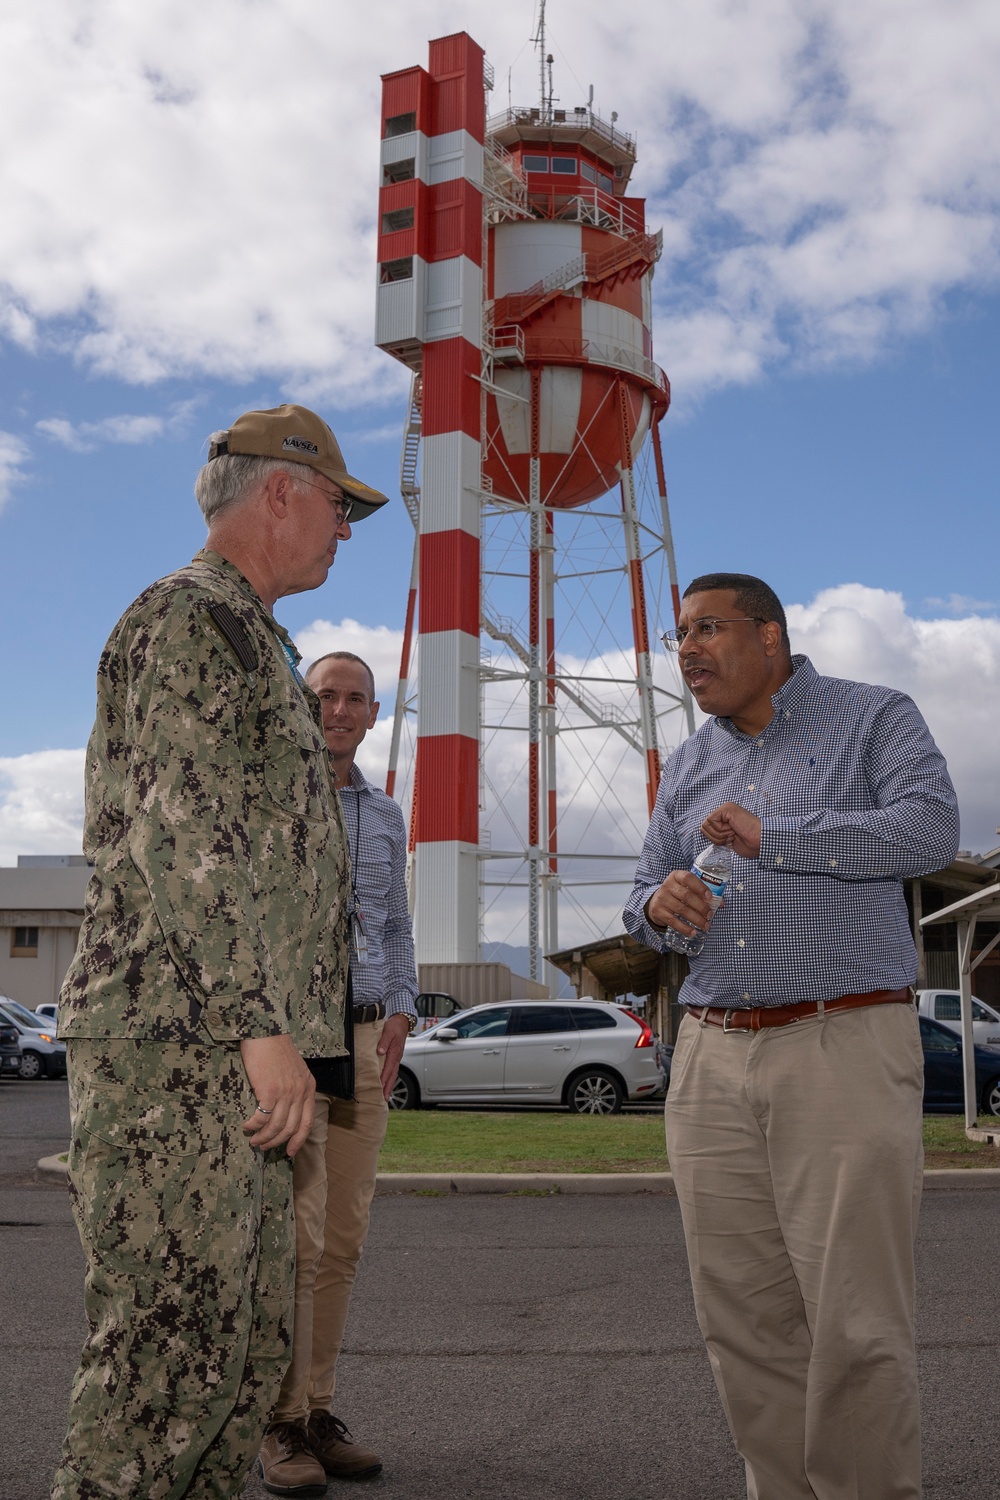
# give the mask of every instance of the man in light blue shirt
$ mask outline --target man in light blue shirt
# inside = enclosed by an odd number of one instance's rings
[[[260,1472],[269,1493],[292,1496],[323,1495],[328,1477],[360,1479],[376,1475],[382,1467],[380,1455],[352,1439],[344,1423],[333,1414],[336,1371],[357,1266],[367,1232],[379,1153],[387,1124],[387,1100],[395,1081],[406,1037],[415,1024],[416,973],[406,887],[406,827],[399,805],[367,781],[354,762],[356,751],[378,716],[374,679],[366,662],[344,650],[320,658],[310,667],[305,680],[321,701],[324,731],[348,836],[351,858],[351,982],[353,1006],[353,1099],[335,1067],[319,1059],[307,1060],[317,1079],[316,1120],[296,1160],[294,1176],[297,1257],[295,1323],[291,1362],[260,1454]]]
[[[624,917],[628,931],[656,950],[679,948],[697,929],[708,933],[679,995],[689,1009],[678,1033],[666,1110],[668,1152],[682,1212],[697,1313],[752,1500],[919,1500],[921,1479],[913,1303],[913,1246],[922,1179],[922,1053],[911,991],[917,965],[901,880],[944,867],[957,853],[959,813],[946,766],[912,700],[890,689],[819,676],[806,658],[791,656],[782,606],[768,585],[746,574],[712,574],[690,584],[673,641],[684,677],[709,720],[669,758]],[[690,867],[706,842],[731,846],[734,872],[718,911]]]

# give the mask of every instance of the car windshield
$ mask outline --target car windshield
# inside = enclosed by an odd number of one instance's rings
[[[19,1003],[7,997],[3,997],[1,1008],[14,1019],[31,1028],[39,1031],[51,1029],[52,1022],[29,1011]]]

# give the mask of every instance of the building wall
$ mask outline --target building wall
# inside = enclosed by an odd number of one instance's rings
[[[85,891],[92,871],[78,855],[58,861],[26,860],[17,867],[0,867],[0,991],[33,1010],[38,1004],[55,1002],[74,953],[82,919]],[[35,927],[39,930],[36,956],[14,956],[12,952],[15,928]]]
[[[18,1001],[29,1009],[35,1009],[39,1004],[57,1001],[62,982],[74,954],[79,930],[79,925],[70,927],[39,927],[37,957],[12,956],[11,952],[15,927],[0,926],[0,993]]]

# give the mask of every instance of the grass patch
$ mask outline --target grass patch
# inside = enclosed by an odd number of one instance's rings
[[[662,1116],[584,1116],[550,1113],[498,1114],[434,1110],[390,1112],[386,1139],[379,1162],[382,1172],[646,1172],[667,1170]]]
[[[581,1116],[555,1113],[498,1113],[433,1110],[390,1112],[386,1139],[379,1162],[382,1172],[443,1172],[636,1173],[669,1171],[665,1148],[662,1115]],[[1000,1167],[1000,1149],[966,1139],[962,1116],[925,1116],[924,1123],[925,1165],[929,1168],[956,1167]]]
[[[955,1168],[1000,1167],[1000,1149],[985,1143],[968,1140],[965,1134],[964,1115],[929,1115],[924,1117],[925,1168]],[[993,1121],[980,1117],[979,1125],[992,1127]]]

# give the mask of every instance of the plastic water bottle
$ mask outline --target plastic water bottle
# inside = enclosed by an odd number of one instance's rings
[[[713,912],[723,904],[723,898],[732,875],[732,850],[727,846],[709,845],[699,853],[692,867],[692,873],[702,880],[707,888],[712,902]],[[691,956],[699,954],[705,946],[707,932],[695,931],[689,938],[679,934],[673,945],[676,950]]]

